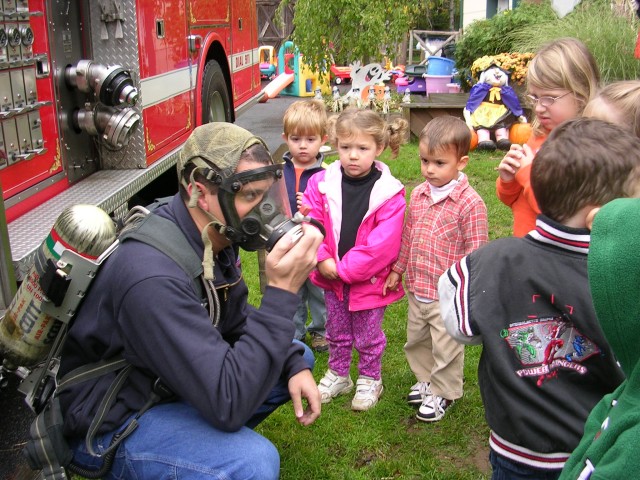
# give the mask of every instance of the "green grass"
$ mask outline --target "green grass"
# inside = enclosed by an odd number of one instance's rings
[[[281,476],[283,480],[338,479],[486,479],[491,476],[488,461],[488,431],[477,383],[477,364],[482,347],[466,347],[464,397],[453,406],[442,421],[434,424],[426,424],[415,420],[415,410],[406,404],[405,395],[415,379],[406,362],[403,350],[406,334],[407,300],[403,299],[387,308],[384,327],[388,342],[383,361],[382,375],[385,391],[378,405],[368,412],[354,412],[350,410],[351,395],[342,396],[323,406],[321,416],[312,426],[304,427],[297,425],[290,404],[283,406],[256,429],[271,440],[281,453]],[[465,170],[471,184],[483,198],[488,208],[491,239],[511,234],[511,213],[509,208],[500,203],[495,194],[496,167],[504,154],[472,152],[469,164]],[[394,161],[382,156],[393,172],[407,187],[407,199],[412,188],[422,182],[416,142],[403,146],[399,157]],[[242,252],[244,274],[251,293],[250,302],[257,305],[259,301],[257,255]],[[316,354],[315,379],[319,380],[327,369],[328,353]],[[357,354],[354,350],[351,375],[357,378]]]

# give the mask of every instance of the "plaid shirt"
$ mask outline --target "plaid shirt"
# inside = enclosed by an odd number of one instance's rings
[[[429,183],[425,182],[415,188],[412,193],[403,231],[400,254],[392,269],[401,274],[406,272],[405,281],[408,290],[416,296],[436,300],[438,299],[437,287],[439,278],[450,266],[488,241],[488,224],[486,207],[481,197],[469,184],[466,176],[462,176],[459,182],[449,194],[437,203],[433,203]]]

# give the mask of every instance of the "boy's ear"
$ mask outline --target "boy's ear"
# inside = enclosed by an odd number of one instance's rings
[[[326,133],[322,138],[322,144],[325,144],[327,142],[328,136]]]
[[[469,156],[467,155],[460,157],[459,161],[458,159],[457,167],[458,171],[460,171],[464,169],[468,163],[469,159]]]
[[[586,223],[586,227],[591,231],[596,214],[598,213],[601,207],[597,206],[599,207],[593,207],[587,214],[585,222]]]
[[[288,138],[288,136],[283,132],[281,135],[283,140],[286,142],[287,142]]]

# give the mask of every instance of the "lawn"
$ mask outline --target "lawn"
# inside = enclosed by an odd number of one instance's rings
[[[385,389],[379,404],[368,412],[353,412],[350,408],[352,394],[339,397],[323,407],[321,416],[310,428],[297,425],[290,404],[283,406],[256,429],[271,440],[281,453],[281,476],[282,480],[305,479],[485,479],[491,477],[488,461],[488,432],[477,382],[477,368],[481,347],[466,347],[464,397],[448,410],[442,421],[430,425],[415,420],[415,410],[406,403],[405,396],[415,379],[406,362],[402,347],[406,338],[407,301],[403,299],[387,308],[384,324],[388,342],[383,361],[382,377]],[[499,202],[495,194],[496,167],[503,155],[499,152],[494,154],[473,152],[469,164],[465,170],[472,185],[484,199],[488,207],[490,239],[511,235],[511,210]],[[390,161],[387,152],[381,157],[407,188],[407,200],[412,188],[422,182],[416,143],[404,145],[398,158]],[[242,252],[242,260],[245,277],[252,293],[251,303],[259,304],[259,287],[256,254]],[[326,370],[328,353],[316,354],[315,379],[319,380]],[[351,374],[354,381],[357,376],[355,351]]]

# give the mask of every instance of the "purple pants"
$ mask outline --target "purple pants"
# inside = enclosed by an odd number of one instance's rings
[[[386,344],[386,337],[382,329],[385,307],[353,312],[349,311],[349,286],[344,287],[344,298],[341,302],[333,292],[325,290],[325,300],[327,311],[326,336],[329,346],[329,354],[328,367],[341,376],[349,375],[353,346],[358,351],[359,357],[358,371],[360,376],[366,376],[379,380],[381,376],[382,357]]]

